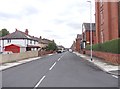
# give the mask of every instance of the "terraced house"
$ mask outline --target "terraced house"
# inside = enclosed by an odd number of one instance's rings
[[[90,39],[91,37],[90,38],[91,34],[90,24],[92,24],[92,43],[93,44],[97,43],[96,42],[96,37],[95,39],[96,33],[95,23],[83,23],[82,26],[82,41],[85,42],[85,46],[88,45],[90,45],[91,43],[90,44],[91,41]]]

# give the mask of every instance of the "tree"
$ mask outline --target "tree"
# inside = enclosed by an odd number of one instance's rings
[[[57,50],[57,47],[55,42],[50,42],[46,48],[47,51],[53,50],[53,51]]]
[[[7,29],[5,29],[5,28],[1,30],[0,33],[0,37],[1,37],[5,36],[9,34],[9,30],[8,32]]]

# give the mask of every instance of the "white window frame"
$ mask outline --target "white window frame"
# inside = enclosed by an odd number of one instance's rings
[[[8,38],[7,43],[11,43],[11,39],[9,39]]]

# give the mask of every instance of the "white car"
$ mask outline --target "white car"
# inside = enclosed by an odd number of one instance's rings
[[[72,52],[72,49],[69,49],[69,52]]]
[[[62,53],[62,50],[57,50],[57,53]]]

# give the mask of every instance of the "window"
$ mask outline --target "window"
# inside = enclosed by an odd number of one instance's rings
[[[102,22],[104,25],[104,8],[102,11]]]
[[[34,45],[36,43],[34,40]]]
[[[30,44],[32,44],[32,40],[30,40]]]
[[[11,40],[9,39],[8,38],[7,43],[11,43]]]
[[[101,26],[104,22],[104,16],[103,12],[105,10],[100,11],[100,20]]]
[[[83,41],[86,41],[85,31],[84,33],[83,31]]]

